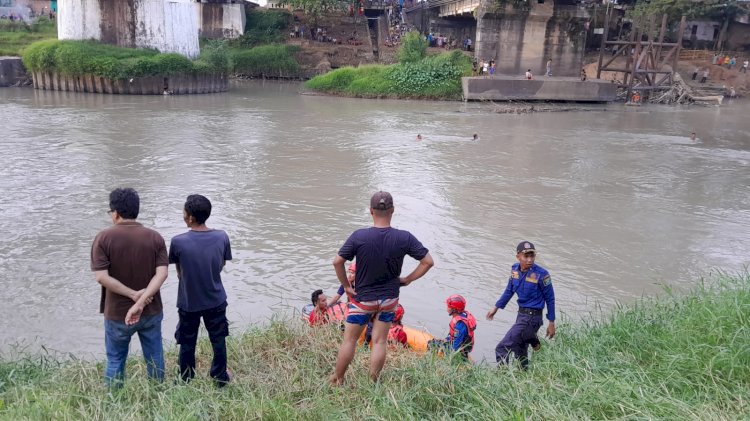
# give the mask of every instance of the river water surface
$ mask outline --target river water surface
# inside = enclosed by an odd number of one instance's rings
[[[0,351],[11,354],[16,347],[37,354],[44,347],[82,357],[103,357],[103,323],[98,311],[100,289],[89,269],[90,243],[97,232],[109,225],[108,192],[117,186],[132,186],[141,193],[141,222],[158,230],[167,241],[185,230],[180,209],[188,193],[204,193],[215,207],[208,226],[228,231],[235,254],[223,277],[230,301],[229,315],[234,333],[304,305],[316,287],[333,293],[338,285],[330,262],[351,231],[369,225],[368,199],[379,188],[393,193],[397,210],[392,225],[413,232],[431,251],[437,265],[427,276],[402,290],[406,324],[424,327],[437,336],[446,334],[448,321],[443,302],[449,294],[462,293],[479,321],[475,357],[493,359],[493,347],[514,320],[515,300],[490,323],[483,318],[504,288],[519,240],[534,241],[539,251],[537,262],[550,270],[556,289],[559,325],[643,295],[659,294],[664,283],[684,289],[717,270],[741,272],[750,260],[750,104],[740,102],[717,108],[625,108],[617,103],[592,112],[497,114],[484,104],[346,99],[299,95],[297,84],[240,82],[227,94],[162,97],[92,95],[7,88],[1,90],[0,212],[4,223],[0,245]],[[171,341],[177,317],[175,306],[177,279],[172,265],[163,292],[165,308],[164,337]],[[404,273],[416,265],[407,257]],[[690,131],[697,131],[698,140],[689,140]]]

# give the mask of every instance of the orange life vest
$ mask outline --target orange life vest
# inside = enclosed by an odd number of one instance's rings
[[[338,302],[328,307],[327,313],[331,321],[332,320],[343,322],[345,320],[347,313],[347,305],[344,303]]]
[[[393,323],[389,331],[388,336],[388,341],[392,343],[398,343],[406,346],[407,341],[407,337],[405,333],[402,325],[397,323]]]
[[[475,317],[468,311],[465,311],[461,313],[454,314],[450,322],[449,327],[449,338],[452,342],[454,338],[455,332],[455,328],[456,324],[460,321],[466,325],[468,332],[468,336],[465,341],[466,349],[465,347],[467,353],[473,349],[474,341],[474,332],[477,325]]]

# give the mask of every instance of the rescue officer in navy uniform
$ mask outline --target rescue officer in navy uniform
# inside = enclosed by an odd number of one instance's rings
[[[546,336],[551,339],[555,334],[555,301],[553,288],[550,275],[545,269],[535,263],[536,250],[532,243],[525,241],[518,244],[516,257],[518,262],[513,265],[506,289],[496,303],[494,308],[487,313],[486,318],[492,321],[498,309],[504,309],[514,294],[518,295],[519,310],[515,323],[498,344],[495,350],[497,362],[508,363],[511,351],[519,360],[523,368],[528,367],[528,347],[532,346],[537,351],[541,345],[536,333],[543,324],[542,313],[546,302],[548,324]]]

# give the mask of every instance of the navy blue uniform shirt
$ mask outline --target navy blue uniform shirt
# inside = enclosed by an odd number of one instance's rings
[[[421,260],[428,254],[428,250],[410,232],[390,227],[384,228],[371,227],[358,230],[351,234],[339,251],[338,255],[348,261],[356,257],[355,292],[357,301],[367,301],[397,298],[399,294],[400,283],[399,279],[403,263],[404,257],[408,255],[417,260]]]
[[[544,268],[535,264],[530,267],[525,273],[520,270],[520,263],[515,263],[512,267],[511,275],[508,281],[508,285],[503,293],[496,303],[497,308],[504,309],[512,297],[514,293],[518,295],[518,303],[519,307],[543,310],[545,302],[547,306],[547,319],[550,321],[555,321],[555,297],[550,275]]]

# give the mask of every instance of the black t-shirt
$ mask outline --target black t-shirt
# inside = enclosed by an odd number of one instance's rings
[[[358,230],[351,234],[339,251],[338,255],[347,260],[351,260],[356,257],[357,267],[355,281],[356,301],[380,300],[398,297],[400,285],[399,280],[405,254],[417,260],[421,260],[429,252],[410,232],[390,227],[386,228],[372,227]]]

